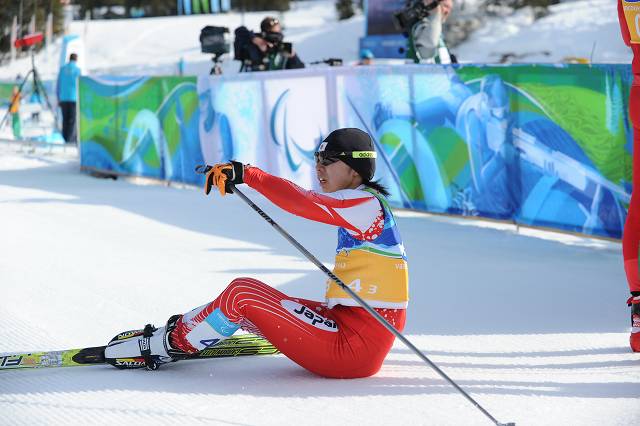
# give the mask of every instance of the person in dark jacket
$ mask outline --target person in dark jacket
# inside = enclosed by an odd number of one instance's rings
[[[296,53],[291,47],[291,43],[285,43],[281,25],[278,19],[273,17],[267,16],[262,21],[260,26],[261,32],[257,35],[243,26],[239,27],[235,31],[236,60],[241,60],[243,63],[240,71],[262,71],[305,68],[305,66]]]

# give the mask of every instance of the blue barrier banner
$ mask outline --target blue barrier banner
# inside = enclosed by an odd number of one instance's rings
[[[608,65],[598,66],[468,66],[410,65],[399,67],[364,67],[255,73],[233,76],[201,76],[197,78],[137,78],[127,82],[81,78],[81,149],[83,166],[187,182],[199,182],[201,178],[193,174],[193,165],[237,159],[293,181],[306,188],[317,189],[312,152],[333,128],[356,127],[371,133],[379,153],[376,176],[390,188],[392,205],[433,212],[485,217],[620,239],[631,191],[631,130],[628,114],[628,94],[632,78],[629,66]]]
[[[195,77],[120,77],[106,78],[80,77],[79,82],[79,114],[80,142],[79,146],[82,166],[111,172],[192,183],[200,182],[200,178],[193,172],[194,164],[201,164],[203,160],[199,142],[198,127],[199,113]]]
[[[290,79],[279,73],[252,73],[252,79],[214,78],[205,75],[198,78],[198,96],[200,100],[200,140],[204,157],[209,164],[234,159],[259,166],[266,171],[285,177],[309,188],[316,187],[313,152],[329,130],[329,116],[327,79],[324,73],[303,73],[296,73],[297,78]]]

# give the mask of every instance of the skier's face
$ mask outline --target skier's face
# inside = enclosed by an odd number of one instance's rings
[[[345,163],[341,161],[336,161],[327,165],[322,165],[320,162],[316,163],[316,172],[322,191],[326,193],[334,192],[339,190],[348,188],[352,189],[357,187],[362,183],[362,179],[358,173]]]

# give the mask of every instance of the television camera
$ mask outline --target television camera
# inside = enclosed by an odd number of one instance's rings
[[[409,33],[414,25],[421,20],[429,15],[430,11],[436,8],[442,0],[435,0],[430,3],[425,5],[422,0],[408,0],[404,8],[394,13],[393,18],[394,25],[398,31],[401,31],[405,33]]]
[[[227,35],[229,31],[228,27],[206,26],[201,30],[199,39],[201,44],[201,52],[204,53],[214,54],[212,60],[214,64],[209,74],[218,75],[222,74],[221,62],[222,62],[221,56],[230,52],[230,44]]]

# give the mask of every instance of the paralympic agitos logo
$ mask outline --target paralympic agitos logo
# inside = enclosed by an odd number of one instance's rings
[[[305,322],[317,328],[331,332],[338,332],[338,325],[332,320],[324,317],[314,312],[305,306],[290,300],[282,300],[281,305],[288,311],[296,317]]]

